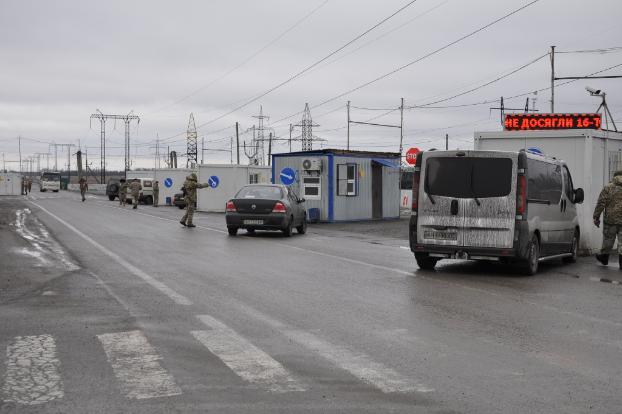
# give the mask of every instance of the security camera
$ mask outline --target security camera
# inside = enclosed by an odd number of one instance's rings
[[[601,91],[600,89],[595,89],[588,86],[585,89],[590,93],[594,95],[598,95],[602,92]]]

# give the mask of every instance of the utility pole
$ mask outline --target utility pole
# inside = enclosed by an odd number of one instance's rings
[[[292,136],[293,126],[290,122],[289,129],[289,151],[291,154],[292,148]]]
[[[399,144],[400,161],[403,151],[403,122],[404,102],[404,98],[401,98],[400,113],[400,146]]]
[[[239,166],[240,162],[240,152],[239,133],[239,125],[237,121],[235,125],[236,127],[236,136],[237,154],[237,163]]]
[[[268,158],[268,166],[270,166],[271,162],[271,158],[272,150],[271,152],[272,146],[272,132],[270,132],[269,135],[269,141]]]
[[[230,140],[230,163],[233,164],[233,137],[231,137]]]
[[[445,138],[445,150],[448,150],[448,133],[446,133]]]
[[[196,126],[194,118],[193,113],[191,113],[188,125],[187,132],[187,167],[194,168],[197,163],[197,133]]]
[[[551,46],[550,58],[551,66],[551,113],[554,113],[554,92],[555,72],[554,60],[555,56],[555,46]]]
[[[21,148],[21,136],[18,136],[18,140],[19,156],[19,165],[20,177],[22,174],[22,165]]]
[[[350,142],[350,101],[348,101],[347,104],[347,150],[349,150]]]
[[[201,160],[201,164],[204,164],[204,154],[205,146],[204,137],[202,137],[202,141],[201,152],[202,155]]]

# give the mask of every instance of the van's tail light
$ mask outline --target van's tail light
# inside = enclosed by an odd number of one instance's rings
[[[232,201],[228,201],[226,204],[226,212],[237,212],[237,210],[233,202]]]
[[[526,199],[527,195],[526,180],[526,175],[518,175],[517,198],[517,206],[516,211],[518,215],[524,215],[526,211]]]
[[[417,211],[418,209],[419,186],[420,176],[420,171],[415,171],[413,175],[412,199],[412,211]]]
[[[286,213],[286,206],[281,202],[276,202],[276,203],[272,211],[272,213]]]

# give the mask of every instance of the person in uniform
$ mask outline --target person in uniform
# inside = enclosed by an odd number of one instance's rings
[[[121,206],[125,206],[127,197],[128,185],[125,179],[120,179],[119,196],[119,201]]]
[[[22,177],[21,182],[21,193],[22,195],[26,195],[27,193],[27,181],[25,177]]]
[[[83,203],[85,200],[85,194],[88,189],[88,185],[87,180],[83,177],[82,176],[79,180],[79,185],[82,201]]]
[[[28,178],[27,181],[27,193],[30,193],[32,188],[32,178]]]
[[[156,179],[153,184],[153,205],[154,207],[158,207],[159,201],[159,183]]]
[[[192,227],[196,227],[193,223],[193,217],[196,206],[196,191],[197,189],[209,187],[209,184],[205,183],[201,184],[197,182],[197,177],[196,173],[192,173],[188,176],[187,176],[183,186],[184,186],[186,194],[185,196],[186,206],[186,211],[180,222],[183,226]]]
[[[612,181],[604,187],[600,194],[594,211],[593,218],[594,223],[598,228],[600,225],[600,218],[602,212],[603,214],[603,241],[600,253],[596,255],[597,260],[604,265],[608,265],[609,256],[617,237],[618,243],[619,266],[622,270],[622,170],[615,172]]]
[[[129,185],[129,189],[131,193],[133,200],[133,209],[137,209],[139,199],[140,195],[140,191],[142,190],[142,187],[139,180],[138,179],[134,179]]]

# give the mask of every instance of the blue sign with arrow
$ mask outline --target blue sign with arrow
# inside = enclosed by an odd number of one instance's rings
[[[280,175],[280,179],[281,183],[289,186],[290,185],[294,183],[296,175],[296,173],[293,169],[289,167],[286,167],[281,170]]]
[[[215,188],[218,187],[219,183],[219,178],[216,176],[212,176],[208,179],[208,183],[211,188]]]
[[[172,187],[173,183],[173,179],[169,177],[164,180],[164,183],[165,187],[170,188]]]

